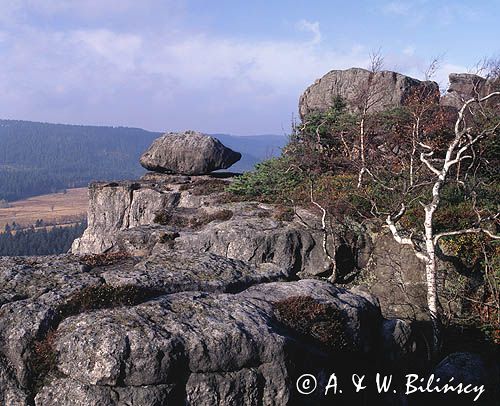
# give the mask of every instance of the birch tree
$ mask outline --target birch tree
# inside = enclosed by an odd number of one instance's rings
[[[464,101],[456,116],[451,139],[447,140],[444,156],[435,145],[425,142],[416,132],[412,133],[412,154],[419,150],[419,159],[425,170],[419,177],[421,193],[416,200],[423,211],[423,230],[419,233],[401,226],[401,219],[405,216],[409,202],[405,197],[410,195],[409,190],[416,188],[413,167],[409,174],[409,189],[404,192],[399,211],[387,214],[385,221],[394,239],[400,244],[410,246],[418,257],[425,265],[425,273],[427,293],[427,304],[433,327],[433,341],[435,351],[439,345],[440,319],[437,283],[437,272],[436,253],[439,242],[442,238],[472,233],[481,233],[492,239],[500,239],[495,232],[498,227],[499,213],[483,210],[477,206],[473,198],[474,191],[466,198],[472,201],[472,209],[476,217],[475,221],[470,227],[436,232],[435,217],[442,202],[443,189],[450,184],[464,185],[472,170],[480,170],[482,165],[490,165],[487,161],[480,162],[478,155],[479,145],[489,138],[496,137],[498,140],[500,125],[500,113],[494,104],[500,97],[500,86],[499,89],[482,95],[478,92]],[[467,170],[461,169],[466,162]]]
[[[500,184],[499,157],[494,157],[493,145],[500,145],[500,87],[497,70],[493,69],[486,86],[476,87],[471,97],[465,98],[458,109],[441,106],[434,87],[422,86],[411,96],[404,107],[370,114],[370,142],[366,143],[366,122],[368,106],[383,93],[367,91],[357,112],[339,108],[305,123],[288,149],[293,162],[315,176],[318,188],[309,190],[310,201],[321,210],[323,220],[328,216],[342,220],[347,215],[362,221],[381,221],[397,243],[410,247],[424,266],[428,311],[433,327],[434,350],[438,351],[440,339],[440,309],[438,293],[437,255],[440,241],[464,234],[481,234],[492,240],[498,239],[499,222],[498,199],[492,190]],[[442,219],[446,210],[456,210],[453,214],[461,222]],[[335,180],[335,185],[326,192],[324,185],[329,182],[328,177]],[[320,156],[317,148],[306,148],[310,140],[313,145],[322,144]],[[484,193],[498,202],[485,204]],[[339,215],[334,214],[338,206],[348,207]],[[367,83],[368,91],[374,83]],[[460,202],[451,201],[451,195]],[[436,70],[433,63],[430,70]]]

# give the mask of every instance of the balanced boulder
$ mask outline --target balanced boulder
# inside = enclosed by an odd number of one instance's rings
[[[143,167],[154,172],[183,174],[184,175],[203,175],[219,169],[226,169],[241,159],[241,154],[226,147],[218,140],[214,138],[195,131],[186,131],[183,133],[168,133],[155,140],[153,143],[141,157],[140,162]]]

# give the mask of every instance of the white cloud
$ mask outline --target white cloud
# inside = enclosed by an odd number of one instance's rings
[[[306,87],[332,69],[368,66],[368,51],[364,44],[354,44],[346,51],[336,51],[334,45],[322,43],[319,23],[302,20],[295,27],[303,32],[303,37],[295,40],[252,40],[232,38],[158,27],[150,31],[119,30],[111,28],[49,29],[36,28],[28,25],[18,25],[0,35],[0,46],[4,55],[0,74],[0,109],[3,117],[59,122],[92,123],[139,126],[157,130],[172,130],[192,128],[210,132],[280,132],[281,127],[289,128],[291,114],[296,111],[299,96]],[[402,53],[386,56],[387,69],[399,64],[402,72],[419,76],[414,67],[420,63],[410,46]],[[53,0],[50,10],[55,13],[65,2]],[[95,7],[92,12],[100,12],[98,2],[89,2],[87,7]]]
[[[411,46],[406,46],[402,51],[403,54],[409,56],[413,56],[415,53],[415,47]]]
[[[309,32],[313,34],[311,41],[312,44],[318,44],[321,42],[322,36],[321,34],[319,22],[311,22],[305,19],[301,20],[297,23],[297,27],[299,30]]]
[[[137,35],[124,33],[124,34],[115,33],[105,29],[100,29],[96,30],[79,30],[70,32],[65,40],[73,43],[77,47],[83,46],[91,53],[103,58],[114,64],[118,70],[129,70],[135,67],[135,60],[142,48],[142,38]]]
[[[93,122],[142,126],[147,128],[164,129],[168,126],[187,128],[197,123],[205,131],[261,131],[279,131],[282,126],[288,127],[291,114],[295,111],[299,95],[308,85],[331,69],[366,65],[366,56],[357,49],[342,53],[323,47],[318,43],[320,36],[319,25],[315,23],[302,23],[313,35],[313,42],[307,38],[292,41],[240,40],[201,34],[177,34],[167,30],[137,33],[113,31],[109,29],[85,29],[62,31],[46,31],[25,26],[8,35],[0,79],[0,111],[6,116],[46,121]]]

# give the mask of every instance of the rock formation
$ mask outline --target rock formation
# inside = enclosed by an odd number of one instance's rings
[[[221,142],[214,138],[194,131],[187,131],[183,133],[168,133],[157,139],[153,143],[141,157],[140,162],[142,166],[149,170],[164,173],[171,173],[189,175],[203,175],[219,169],[226,169],[241,159],[241,154],[230,149],[224,146]]]
[[[322,248],[323,238],[320,219],[314,214],[304,209],[298,209],[299,216],[283,219],[277,218],[275,206],[255,202],[231,202],[223,191],[233,178],[221,178],[207,175],[194,177],[148,173],[141,180],[110,183],[102,182],[92,183],[89,188],[89,203],[88,226],[82,237],[73,243],[72,253],[82,255],[125,252],[133,256],[147,257],[168,244],[172,249],[200,253],[208,252],[224,257],[243,261],[254,265],[273,264],[281,268],[291,278],[327,277],[333,267]],[[336,253],[338,270],[341,276],[356,272],[360,273],[361,283],[379,298],[384,316],[415,319],[427,319],[426,294],[423,263],[419,262],[410,248],[396,243],[391,236],[367,231],[353,235],[344,243],[336,246],[329,240],[328,251]],[[450,274],[446,283],[452,283],[454,279]],[[448,269],[443,262],[442,269]]]
[[[368,112],[373,112],[392,107],[403,106],[413,92],[423,90],[428,94],[434,94],[437,100],[439,96],[439,88],[436,82],[423,82],[395,72],[385,71],[373,73],[365,69],[357,68],[352,68],[345,70],[332,70],[306,89],[299,100],[299,112],[302,119],[309,114],[315,112],[323,112],[331,108],[335,99],[339,95],[347,104],[347,108],[352,111],[359,111],[361,101],[369,95],[369,104]]]
[[[500,88],[498,81],[488,80],[477,75],[465,73],[451,73],[449,76],[449,80],[450,84],[446,94],[442,96],[440,104],[444,106],[448,106],[456,108],[460,108],[466,100],[476,97],[482,97]]]
[[[142,165],[154,170],[136,181],[98,182],[89,185],[88,228],[80,239],[75,240],[71,254],[46,257],[0,258],[0,404],[19,406],[93,405],[124,406],[192,405],[197,406],[282,405],[365,404],[368,398],[372,405],[409,405],[402,379],[405,373],[427,372],[425,329],[419,331],[408,319],[425,320],[425,293],[422,267],[409,248],[397,244],[389,235],[368,227],[329,244],[328,250],[336,254],[339,277],[358,273],[357,286],[346,280],[343,288],[324,281],[333,268],[324,251],[321,219],[307,209],[298,209],[292,217],[282,216],[276,206],[257,202],[235,201],[224,190],[233,178],[225,174],[205,174],[216,169],[226,168],[240,156],[211,138],[193,132],[160,137],[141,158]],[[341,397],[323,396],[331,372],[348,387],[352,374],[366,375],[373,384],[377,372],[394,374],[394,386],[399,392],[377,393],[373,387],[365,392],[345,391]],[[303,96],[304,113],[326,105],[335,83],[350,98],[347,83],[366,80],[366,71],[355,70],[330,72],[323,100],[314,84]],[[498,370],[472,354],[448,357],[434,370],[442,377],[455,373],[464,362],[469,369],[480,366],[482,375],[493,375],[488,388],[498,386]],[[382,72],[380,77],[395,93],[372,107],[403,104],[408,90],[423,83],[391,72]],[[318,389],[308,396],[299,394],[295,381],[305,373],[317,377]],[[454,278],[443,278],[439,287],[445,287]]]

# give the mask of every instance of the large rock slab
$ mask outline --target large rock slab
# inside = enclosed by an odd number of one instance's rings
[[[124,299],[128,305],[140,303],[159,296],[185,291],[198,292],[238,292],[255,284],[283,280],[287,277],[279,267],[268,264],[258,266],[205,253],[196,255],[177,251],[169,251],[158,253],[145,260],[139,262],[130,258],[97,256],[77,257],[70,255],[48,257],[0,258],[0,404],[24,405],[31,404],[28,400],[43,382],[38,373],[35,359],[36,353],[44,359],[52,359],[50,338],[64,319],[73,315],[86,314],[92,319],[94,306],[101,307],[105,301],[108,307],[128,307],[119,301]],[[72,390],[84,399],[93,399],[97,392],[89,392],[75,384]],[[124,345],[122,341],[112,343],[104,340],[93,343],[100,348],[103,356],[108,345],[114,348]],[[155,390],[149,394],[145,391],[138,399],[151,397],[157,399]],[[127,292],[122,299],[115,300],[118,292]],[[120,373],[120,366],[114,363],[115,370],[108,373]],[[47,397],[47,404],[74,404],[68,403],[50,403]],[[67,396],[67,390],[59,396]],[[169,388],[162,388],[162,393]]]
[[[81,238],[76,239],[72,245],[72,252],[78,254],[102,253],[115,248],[117,241],[117,232],[142,225],[149,225],[154,223],[154,218],[158,212],[175,206],[181,194],[164,184],[152,181],[145,181],[135,182],[123,181],[119,183],[99,182],[90,184],[89,193],[88,226]]]
[[[305,280],[291,283],[273,283],[257,285],[238,294],[185,292],[162,296],[136,306],[105,309],[68,318],[60,324],[54,344],[57,355],[57,368],[62,377],[47,383],[36,396],[36,405],[67,405],[69,392],[73,395],[72,404],[92,404],[115,405],[126,404],[146,406],[159,404],[224,405],[262,404],[271,405],[302,404],[320,404],[326,400],[318,393],[318,397],[300,398],[294,384],[297,377],[306,372],[320,374],[318,369],[326,367],[337,356],[327,353],[276,320],[274,302],[304,296],[333,307],[346,317],[345,333],[354,348],[349,357],[355,365],[353,354],[359,354],[360,359],[371,358],[377,350],[382,319],[376,301],[320,281]]]
[[[359,112],[363,101],[368,97],[368,112],[374,112],[404,105],[412,95],[418,92],[433,96],[437,102],[439,98],[439,88],[436,82],[422,81],[391,71],[384,71],[373,73],[365,69],[357,68],[352,68],[345,70],[332,70],[306,89],[299,99],[299,111],[302,121],[309,114],[316,112],[324,112],[331,108],[336,97],[340,96],[347,104],[348,111]]]
[[[153,143],[141,157],[140,162],[142,166],[151,171],[166,173],[172,173],[188,175],[203,175],[219,169],[226,169],[241,159],[241,154],[226,147],[217,139],[194,131],[187,131],[183,133],[168,133],[157,139]]]

